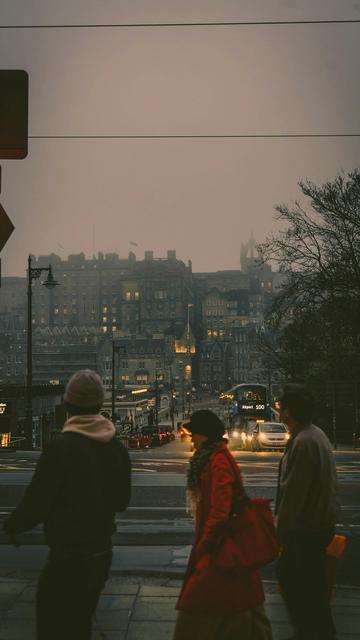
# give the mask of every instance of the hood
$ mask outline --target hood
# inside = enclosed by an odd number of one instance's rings
[[[115,427],[111,421],[99,414],[95,415],[87,415],[73,416],[66,421],[63,428],[62,432],[74,432],[99,442],[107,443],[115,436]]]

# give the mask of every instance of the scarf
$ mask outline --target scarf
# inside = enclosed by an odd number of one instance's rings
[[[195,518],[196,510],[196,504],[199,497],[199,493],[201,482],[201,474],[211,455],[221,448],[224,442],[228,440],[223,439],[215,442],[207,442],[199,449],[195,451],[195,452],[190,460],[187,476],[186,507],[186,512]]]

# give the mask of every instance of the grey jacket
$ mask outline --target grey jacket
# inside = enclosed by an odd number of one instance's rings
[[[334,457],[329,440],[321,429],[311,423],[302,429],[291,439],[280,464],[279,480],[277,500],[278,530],[280,541],[284,542],[291,533],[317,532],[334,526],[339,512],[339,504],[337,492],[337,481]]]

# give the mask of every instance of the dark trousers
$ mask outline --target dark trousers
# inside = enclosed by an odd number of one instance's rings
[[[298,640],[333,640],[336,636],[330,605],[330,601],[325,578],[325,551],[334,534],[333,529],[321,532],[304,534],[294,534],[284,546],[277,567],[277,573],[282,592],[291,621],[296,631]]]
[[[48,560],[41,574],[38,582],[36,606],[37,628],[37,640],[91,640],[92,617],[96,609],[101,591],[107,579],[111,565],[112,553],[111,549],[104,552],[91,555],[82,556],[78,554],[61,552],[50,552]]]

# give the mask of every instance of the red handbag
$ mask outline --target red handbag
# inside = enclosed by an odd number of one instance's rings
[[[230,518],[219,540],[215,554],[215,565],[218,569],[231,572],[252,571],[262,567],[276,559],[279,554],[280,548],[277,538],[274,521],[270,506],[270,500],[258,498],[252,499],[245,493],[239,478],[237,466],[231,455],[226,450],[224,451],[232,465],[239,491],[235,498]]]

